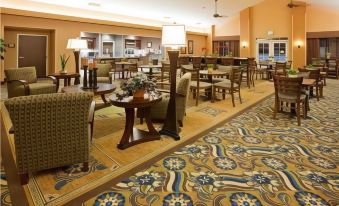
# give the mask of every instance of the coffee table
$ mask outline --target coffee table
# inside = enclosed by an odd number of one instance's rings
[[[125,129],[122,137],[119,144],[118,143],[117,148],[122,150],[130,147],[137,144],[150,141],[158,140],[160,139],[160,135],[154,127],[150,118],[150,107],[155,104],[162,100],[162,96],[151,97],[148,99],[142,99],[140,100],[132,99],[133,97],[128,98],[132,98],[128,100],[119,100],[115,97],[113,95],[110,99],[111,104],[115,106],[125,108],[126,118]],[[141,109],[144,115],[146,123],[148,128],[148,132],[140,129],[134,128],[135,109]]]
[[[98,88],[96,89],[82,89],[82,85],[81,84],[69,86],[63,87],[61,91],[65,93],[69,93],[86,92],[91,92],[95,95],[100,95],[105,104],[106,103],[108,102],[106,98],[105,99],[105,94],[108,94],[113,92],[114,90],[115,92],[116,87],[114,84],[100,83],[97,84]]]

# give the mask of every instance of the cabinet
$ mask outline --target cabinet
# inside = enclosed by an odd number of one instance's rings
[[[141,40],[137,40],[125,39],[125,48],[130,48],[141,49]]]

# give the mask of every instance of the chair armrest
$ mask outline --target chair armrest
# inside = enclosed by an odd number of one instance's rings
[[[24,86],[24,92],[27,97],[30,93],[29,89],[29,85],[26,80],[9,80],[8,83],[18,83]]]
[[[57,79],[53,76],[48,76],[48,78],[50,78],[53,82],[53,84],[57,84]]]
[[[89,118],[88,122],[91,123],[94,121],[94,115],[96,102],[93,100],[90,106],[89,114]]]

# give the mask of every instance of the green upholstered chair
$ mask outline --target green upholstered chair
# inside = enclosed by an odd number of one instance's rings
[[[111,64],[107,63],[105,64],[97,64],[97,69],[98,67],[97,74],[97,82],[100,83],[108,83],[112,84],[112,76],[110,72],[111,72],[112,66]]]
[[[50,78],[53,82],[54,83],[44,82],[38,82],[37,79],[36,71],[35,67],[21,67],[23,68],[18,68],[6,69],[5,72],[6,79],[7,83],[8,97],[10,98],[19,96],[23,96],[40,94],[57,93],[56,88],[57,90],[56,83],[56,79],[53,77],[49,76],[48,78]]]
[[[181,77],[178,82],[176,90],[176,103],[177,119],[180,127],[184,126],[183,125],[183,119],[185,115],[187,102],[189,94],[189,91],[191,79],[191,73],[187,73]],[[166,117],[169,100],[170,95],[167,92],[162,94],[162,101],[155,105],[151,107],[150,112],[150,118],[153,120],[164,120]],[[142,123],[142,119],[143,115],[140,113],[138,113],[138,117],[140,117]]]
[[[4,103],[10,117],[13,126],[10,131],[10,134],[14,134],[14,140],[17,169],[21,179],[22,184],[28,184],[28,173],[80,163],[84,163],[84,170],[88,170],[90,133],[90,122],[93,118],[91,110],[94,110],[93,103],[93,94],[86,92],[84,93],[63,93],[36,95],[11,98],[5,101]]]

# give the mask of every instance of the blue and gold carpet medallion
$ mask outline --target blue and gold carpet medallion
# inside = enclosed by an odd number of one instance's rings
[[[281,206],[318,206],[339,205],[339,171],[338,167],[339,157],[339,93],[334,92],[329,95],[325,94],[325,98],[318,101],[311,99],[310,104],[311,109],[307,119],[302,119],[301,126],[297,126],[296,118],[285,114],[278,114],[276,119],[272,119],[272,112],[273,98],[265,101],[220,127],[202,137],[193,143],[179,149],[173,153],[162,159],[146,170],[139,172],[112,187],[112,193],[121,195],[123,205],[162,206],[209,206],[213,205],[250,206],[272,205]],[[112,200],[107,191],[87,201],[85,205],[96,205],[106,197]],[[328,85],[326,91],[335,91],[336,85]],[[118,205],[116,201],[113,205]]]

